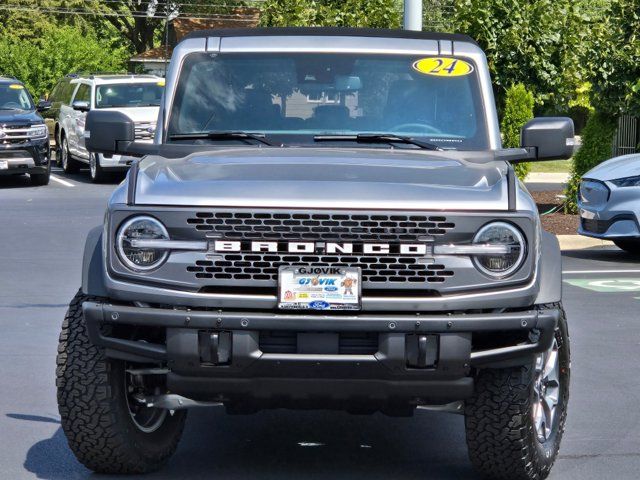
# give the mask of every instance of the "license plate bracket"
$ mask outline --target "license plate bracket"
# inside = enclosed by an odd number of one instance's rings
[[[278,284],[278,308],[292,310],[341,310],[361,310],[361,267],[298,265],[300,266],[283,266],[279,267]]]

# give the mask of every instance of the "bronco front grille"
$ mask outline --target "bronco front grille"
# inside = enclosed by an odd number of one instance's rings
[[[253,254],[224,254],[220,260],[198,260],[195,265],[187,267],[187,271],[193,273],[198,279],[237,280],[256,280],[277,281],[278,275],[278,268],[282,266],[310,264],[316,266],[358,266],[362,268],[362,281],[370,283],[441,283],[455,274],[440,264],[428,264],[420,263],[420,258],[391,256],[346,256],[342,257],[317,255],[264,254],[251,253]]]
[[[222,212],[199,212],[187,219],[187,223],[199,231],[219,234],[222,238],[235,239],[256,239],[360,241],[420,241],[420,237],[444,235],[456,225],[443,216],[410,215],[329,214]]]
[[[311,241],[372,242],[386,242],[391,244],[403,242],[423,242],[430,238],[441,236],[455,228],[455,223],[448,221],[446,217],[437,215],[416,215],[325,213],[198,212],[187,219],[187,224],[208,238],[230,240]],[[277,283],[279,266],[311,264],[315,266],[346,266],[361,267],[364,286],[391,284],[419,285],[441,283],[454,275],[454,271],[421,257],[392,254],[360,255],[356,254],[346,255],[307,254],[238,252],[221,254],[197,261],[185,269],[197,279],[223,281],[228,280]]]

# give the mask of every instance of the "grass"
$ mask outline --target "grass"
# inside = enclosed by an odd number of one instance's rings
[[[572,164],[572,160],[571,159],[567,160],[542,161],[538,162],[531,162],[531,172],[558,173],[567,173],[570,171]]]

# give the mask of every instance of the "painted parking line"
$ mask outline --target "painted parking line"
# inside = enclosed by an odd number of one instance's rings
[[[613,270],[566,270],[561,272],[564,274],[600,274],[605,273],[603,274],[620,273],[624,274],[627,273],[640,273],[640,269],[617,269]]]
[[[72,183],[68,181],[62,179],[53,174],[51,174],[50,179],[53,181],[68,187],[75,187],[75,184]]]
[[[598,292],[605,293],[636,292],[640,292],[640,278],[629,278],[625,279],[615,278],[605,278],[603,279],[568,279],[564,280],[565,283],[585,289]]]

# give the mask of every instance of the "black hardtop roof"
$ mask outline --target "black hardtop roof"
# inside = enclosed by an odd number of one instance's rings
[[[478,44],[470,37],[463,34],[458,34],[438,32],[414,31],[394,29],[353,28],[343,27],[269,27],[265,28],[240,28],[197,30],[187,34],[184,38],[222,37],[271,36],[346,36],[413,39],[430,40],[445,40]]]

